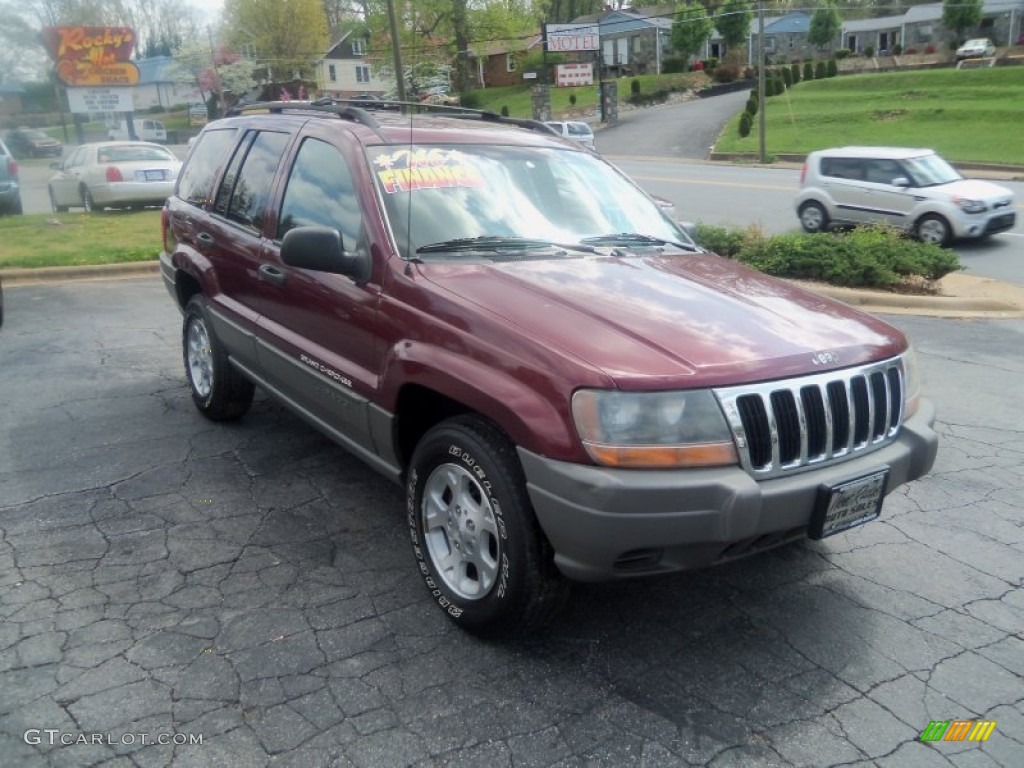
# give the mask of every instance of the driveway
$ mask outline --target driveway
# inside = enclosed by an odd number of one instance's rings
[[[522,643],[483,643],[455,629],[434,606],[413,566],[400,491],[265,397],[239,423],[215,425],[196,414],[182,372],[179,316],[157,277],[117,281],[14,286],[6,291],[6,322],[0,333],[0,658],[0,764],[15,766],[331,766],[365,768],[457,766],[849,766],[1018,766],[1024,745],[1024,591],[1024,468],[1019,396],[1023,321],[894,319],[917,343],[926,386],[938,405],[942,443],[934,472],[888,497],[879,521],[818,543],[807,542],[699,573],[577,588],[568,610],[548,631]],[[996,722],[988,742],[920,742],[929,722],[961,719]]]

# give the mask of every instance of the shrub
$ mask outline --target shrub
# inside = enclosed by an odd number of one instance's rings
[[[713,56],[712,58],[706,59],[702,61],[703,66],[704,70],[709,72],[713,70],[718,66],[719,60]]]
[[[875,50],[874,46],[869,45],[864,48],[864,56],[867,58],[872,58],[875,54]]]
[[[509,116],[509,109],[507,105],[503,105],[500,111],[502,116],[507,117]]]
[[[571,93],[569,96],[569,102],[571,106],[575,106],[575,105],[577,101],[577,97],[575,93]]]
[[[792,234],[770,237],[753,230],[729,229],[698,224],[695,228],[696,242],[722,256],[733,258],[765,273],[788,278],[823,281],[838,286],[879,288],[892,290],[937,291],[936,281],[961,268],[956,253],[937,246],[922,243],[886,226],[859,227],[848,231],[821,235]]]
[[[681,73],[686,72],[688,68],[686,59],[682,57],[667,57],[662,63],[662,72],[667,74],[674,73]]]
[[[801,69],[799,63],[793,63],[790,68],[792,81],[795,85],[801,81]]]
[[[926,54],[933,54],[937,51],[936,50],[935,46],[932,44],[927,44],[924,50],[925,55]]]
[[[785,86],[787,88],[792,86],[792,70],[788,67],[782,67],[780,73]]]
[[[756,116],[758,109],[758,98],[751,96],[747,101],[745,107],[745,112],[750,114],[752,116]]]
[[[750,134],[753,122],[751,114],[745,110],[740,117],[738,129],[740,137],[745,138]]]
[[[847,48],[840,48],[835,51],[834,57],[839,60],[847,58],[853,54],[851,50]]]
[[[734,82],[740,78],[740,66],[735,63],[727,62],[717,66],[711,71],[710,75],[713,81],[717,83],[729,83]]]
[[[916,55],[919,51],[915,48],[913,47],[909,47],[903,52],[907,55]]]
[[[641,93],[641,86],[639,80],[634,77],[630,82],[630,91],[631,95],[635,95]]]
[[[827,72],[826,66],[824,61],[818,61],[815,66],[815,79],[825,79]]]
[[[460,105],[469,108],[479,108],[482,102],[481,90],[474,90],[460,93],[459,95]]]
[[[804,62],[803,69],[803,80],[810,81],[814,79],[814,70],[813,63],[809,60]]]
[[[837,64],[835,59],[828,59],[826,67],[826,73],[829,78],[837,76],[838,72]]]
[[[773,79],[774,87],[774,95],[781,95],[786,91],[786,87],[781,77],[777,77]]]
[[[898,56],[902,54],[903,50],[902,45],[897,43],[893,47],[893,55]]]

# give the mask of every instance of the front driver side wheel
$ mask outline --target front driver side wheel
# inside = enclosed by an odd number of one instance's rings
[[[202,298],[197,296],[189,301],[185,312],[182,335],[184,364],[194,403],[202,414],[213,421],[237,419],[248,411],[254,397],[254,385],[231,366],[226,352],[214,334]]]
[[[918,239],[923,242],[944,247],[948,244],[951,238],[951,229],[949,223],[942,217],[936,214],[927,214],[919,219],[916,229]]]
[[[823,206],[816,202],[812,201],[806,203],[800,208],[799,215],[800,221],[804,230],[809,233],[816,233],[826,231],[828,224],[828,216]]]
[[[478,416],[461,416],[439,423],[420,440],[412,456],[406,483],[408,524],[419,571],[433,600],[456,624],[483,637],[507,637],[525,634],[544,625],[560,610],[568,593],[568,584],[555,567],[551,547],[540,528],[527,493],[525,479],[513,444],[494,424]]]

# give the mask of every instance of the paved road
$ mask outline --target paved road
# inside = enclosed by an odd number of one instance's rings
[[[404,529],[402,493],[264,398],[236,425],[212,425],[194,412],[182,374],[178,315],[157,279],[120,281],[9,287],[6,318],[0,340],[0,764],[16,766],[356,766],[893,766],[1017,766],[1024,747],[1024,556],[1024,424],[1019,403],[1024,322],[897,318],[917,342],[927,385],[939,404],[942,444],[935,472],[889,497],[879,522],[818,544],[805,543],[710,571],[613,585],[582,585],[565,615],[546,634],[520,644],[482,643],[453,628],[435,609],[416,574]],[[986,743],[920,743],[929,720],[995,720],[998,726]],[[142,735],[202,735],[202,745],[142,745]],[[54,741],[99,738],[108,743],[51,746],[43,729],[55,729]]]

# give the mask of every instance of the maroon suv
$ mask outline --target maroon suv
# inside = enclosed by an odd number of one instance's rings
[[[885,494],[930,470],[937,448],[932,404],[921,398],[914,355],[903,335],[882,321],[703,251],[638,187],[599,156],[551,134],[542,124],[469,111],[417,114],[285,102],[210,123],[198,137],[163,213],[162,273],[183,315],[184,362],[195,405],[211,420],[231,419],[246,413],[257,385],[382,473],[406,487],[409,531],[417,567],[437,604],[467,630],[492,635],[529,630],[552,616],[567,595],[567,580],[604,580],[709,566],[799,539],[827,537],[877,517]]]

